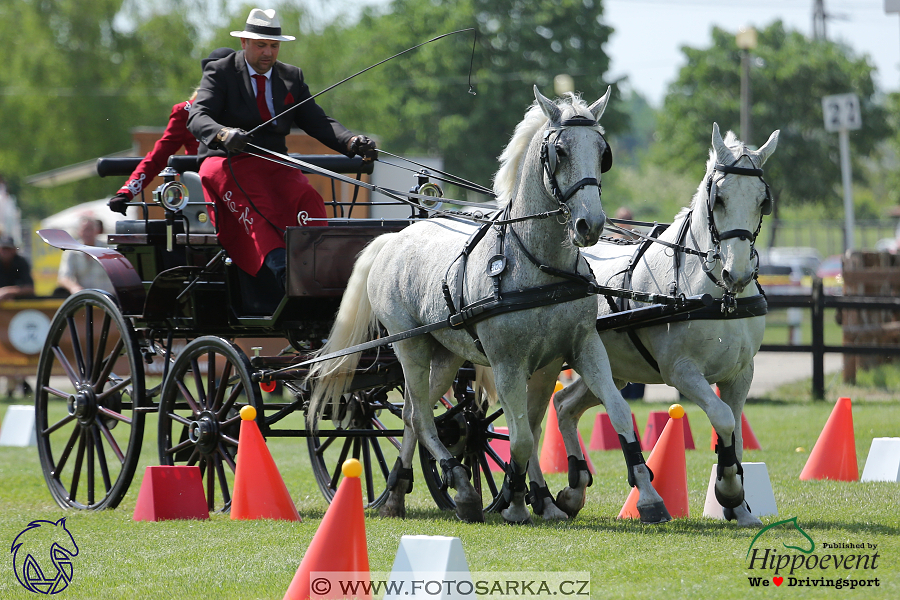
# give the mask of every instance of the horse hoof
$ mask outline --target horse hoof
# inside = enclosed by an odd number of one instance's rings
[[[731,508],[723,507],[723,514],[724,518],[728,521],[736,520],[736,516],[733,508]]]
[[[741,505],[744,501],[745,497],[743,488],[741,488],[739,494],[732,496],[727,496],[719,491],[718,487],[714,487],[715,495],[716,499],[723,508],[724,509],[732,509]]]
[[[642,507],[637,506],[640,517],[640,523],[648,525],[653,525],[665,523],[672,520],[671,516],[662,500]]]
[[[544,521],[561,521],[568,520],[569,515],[553,503],[548,501],[545,506],[544,510],[540,515]]]
[[[568,517],[573,518],[579,513],[585,502],[585,495],[570,487],[566,487],[559,492],[556,498],[555,503]]]
[[[523,515],[519,515],[518,513],[514,516],[511,511],[507,509],[501,512],[501,516],[503,517],[505,524],[512,525],[532,525],[533,523],[530,515],[526,510]]]
[[[456,504],[456,515],[461,521],[469,523],[479,523],[484,522],[484,516],[480,502],[469,502],[461,501],[457,495]]]

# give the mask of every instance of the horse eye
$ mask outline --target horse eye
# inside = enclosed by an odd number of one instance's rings
[[[717,193],[715,199],[715,203],[724,205],[724,201],[721,195]]]
[[[565,148],[561,146],[557,146],[557,156],[561,158],[565,157],[567,156],[567,152]]]

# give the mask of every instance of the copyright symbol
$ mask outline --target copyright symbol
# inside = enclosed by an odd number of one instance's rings
[[[321,577],[313,580],[310,586],[312,592],[317,595],[324,595],[328,594],[331,590],[331,582],[327,578]]]

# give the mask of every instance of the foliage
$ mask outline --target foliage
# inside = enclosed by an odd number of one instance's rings
[[[788,203],[818,203],[826,207],[839,207],[841,202],[838,136],[824,131],[821,97],[855,91],[861,100],[863,128],[851,134],[851,155],[857,158],[869,155],[878,141],[888,134],[885,109],[877,104],[872,74],[874,68],[866,56],[857,58],[849,48],[834,42],[808,39],[798,32],[786,31],[782,23],[777,21],[758,33],[759,45],[751,54],[756,58],[750,75],[752,95],[751,116],[753,139],[747,141],[758,146],[777,128],[781,131],[776,158],[766,165],[766,176],[777,198]],[[683,47],[687,62],[670,88],[659,116],[658,142],[652,152],[653,159],[675,170],[684,170],[701,176],[709,146],[712,121],[718,122],[722,130],[736,129],[739,122],[741,57],[732,32],[713,27],[711,47],[703,49]]]

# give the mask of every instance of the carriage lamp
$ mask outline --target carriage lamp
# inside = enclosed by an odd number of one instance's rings
[[[176,212],[181,210],[188,204],[189,196],[186,186],[180,182],[172,181],[163,184],[153,193],[155,201],[161,205],[168,211]]]

